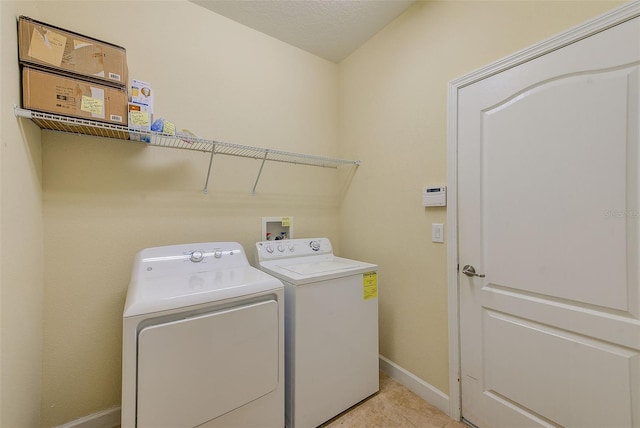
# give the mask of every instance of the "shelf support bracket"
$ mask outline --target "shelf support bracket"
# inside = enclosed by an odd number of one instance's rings
[[[265,163],[270,150],[266,149],[265,152],[257,177],[252,190],[252,195],[255,196],[256,194],[256,188],[260,178],[260,177]]]
[[[32,117],[31,111],[19,108],[20,107],[15,104],[14,105],[14,113],[16,117],[20,117],[24,118],[31,119]]]
[[[215,142],[212,146],[210,159],[207,174],[205,184],[203,191],[204,195],[208,193],[208,186],[211,172],[212,168],[213,159],[216,152],[216,147]]]

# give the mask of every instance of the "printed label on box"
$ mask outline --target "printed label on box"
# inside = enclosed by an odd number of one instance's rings
[[[69,109],[75,109],[76,101],[72,89],[60,85],[56,85],[55,92],[56,99],[55,102],[55,106],[60,108]]]

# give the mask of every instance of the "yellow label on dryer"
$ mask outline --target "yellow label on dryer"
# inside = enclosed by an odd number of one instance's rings
[[[363,274],[363,299],[366,300],[377,297],[378,295],[377,272],[367,272]]]

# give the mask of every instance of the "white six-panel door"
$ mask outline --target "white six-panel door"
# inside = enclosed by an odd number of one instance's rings
[[[457,195],[461,410],[463,418],[480,427],[640,427],[640,205],[639,145],[640,133],[640,18],[635,18],[458,89],[457,94]],[[471,265],[484,277],[463,275],[463,265]]]

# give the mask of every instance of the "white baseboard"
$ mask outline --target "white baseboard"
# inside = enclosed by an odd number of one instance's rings
[[[379,356],[380,364],[380,370],[382,371],[401,384],[418,395],[426,401],[442,411],[446,414],[450,416],[450,409],[449,396],[441,391],[395,363],[381,355]]]
[[[450,410],[449,405],[449,397],[441,391],[395,363],[381,355],[379,356],[380,366],[380,370],[421,397],[428,402],[448,415]],[[119,426],[121,422],[121,407],[115,407],[101,412],[100,412],[69,422],[55,428],[114,428]]]
[[[57,428],[112,428],[120,426],[121,422],[121,407],[115,407],[110,409],[87,416],[78,419],[56,427]]]

